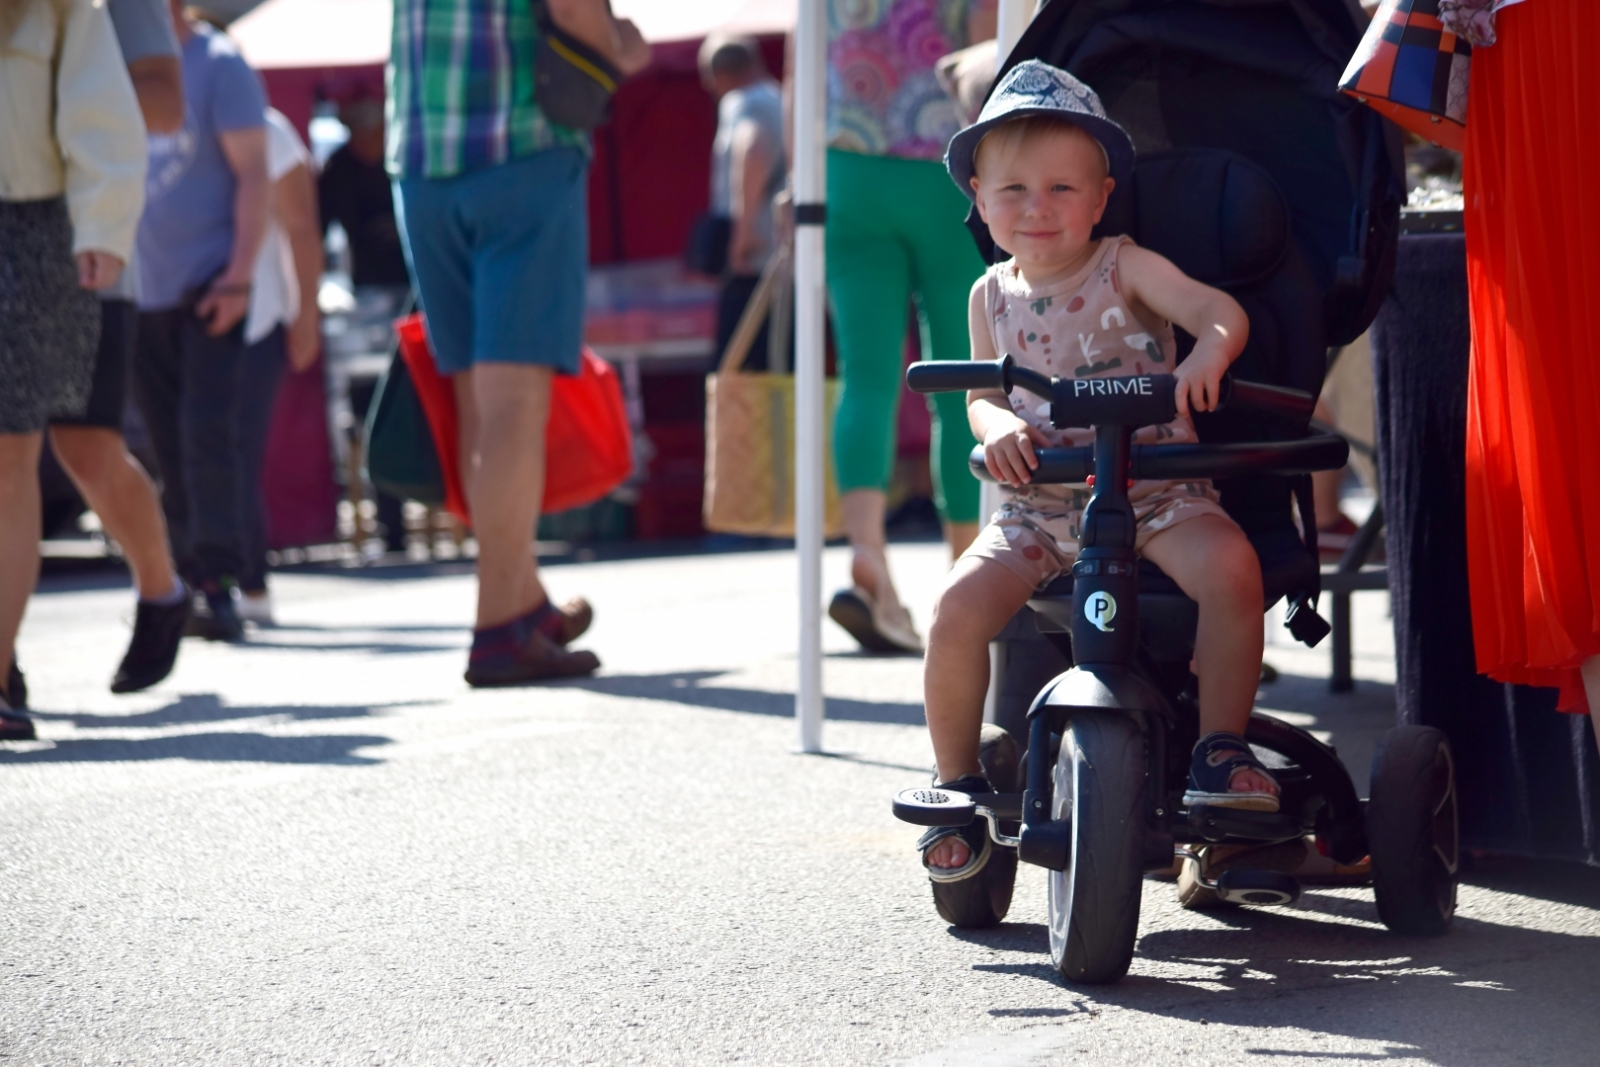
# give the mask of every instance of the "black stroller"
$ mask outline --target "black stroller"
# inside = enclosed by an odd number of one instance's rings
[[[1199,735],[1195,682],[1189,671],[1198,609],[1168,577],[1134,556],[1125,479],[1214,477],[1224,505],[1249,536],[1262,563],[1267,608],[1284,599],[1293,636],[1313,646],[1329,632],[1316,610],[1319,570],[1309,473],[1345,464],[1346,442],[1308,429],[1332,348],[1352,341],[1370,324],[1391,280],[1403,188],[1398,139],[1378,117],[1336,93],[1335,84],[1367,21],[1351,0],[1050,0],[1006,62],[1041,58],[1089,83],[1141,153],[1131,186],[1114,193],[1101,231],[1129,234],[1194,277],[1233,294],[1252,320],[1249,345],[1233,369],[1232,398],[1219,411],[1195,418],[1201,445],[1130,448],[1132,429],[1171,418],[1171,384],[1154,378],[1121,397],[1077,398],[1069,387],[1010,364],[918,364],[907,377],[917,391],[1025,388],[1051,401],[1055,425],[1096,428],[1093,448],[1042,450],[1034,480],[1079,483],[1096,476],[1074,572],[1038,594],[1001,637],[996,722],[986,727],[980,759],[997,794],[972,797],[939,788],[906,790],[894,799],[899,818],[926,826],[989,822],[989,858],[971,879],[932,885],[938,913],[959,927],[996,924],[1008,909],[1018,859],[1049,869],[1050,948],[1056,967],[1068,981],[1114,982],[1126,972],[1134,950],[1143,872],[1181,864],[1180,897],[1189,906],[1290,903],[1299,896],[1295,867],[1311,847],[1347,866],[1369,857],[1380,917],[1398,932],[1439,933],[1453,917],[1458,856],[1453,762],[1441,732],[1402,726],[1384,736],[1374,760],[1371,800],[1362,801],[1334,751],[1301,729],[1257,713],[1246,738],[1281,783],[1281,810],[1273,814],[1182,806],[1187,755]],[[1232,864],[1208,862],[1218,845],[1250,845]],[[1106,598],[1123,607],[1116,634],[1104,625]],[[993,252],[986,230],[970,219],[981,248]],[[1180,335],[1180,360],[1193,343]]]

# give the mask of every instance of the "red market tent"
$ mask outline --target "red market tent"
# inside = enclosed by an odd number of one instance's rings
[[[596,263],[674,256],[681,252],[692,218],[704,208],[709,180],[709,150],[715,125],[715,104],[699,85],[694,59],[701,40],[713,31],[748,33],[762,38],[770,69],[782,70],[782,36],[794,22],[796,0],[613,0],[615,14],[635,20],[656,51],[652,67],[623,84],[614,101],[612,121],[597,131],[590,189],[591,259]],[[273,105],[304,132],[317,101],[362,89],[381,94],[392,25],[392,0],[268,0],[230,26],[229,33],[264,79]]]

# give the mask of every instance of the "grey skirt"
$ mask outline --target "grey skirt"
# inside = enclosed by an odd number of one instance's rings
[[[30,201],[0,201],[0,434],[24,434],[42,431],[51,417],[80,417],[85,411],[99,336],[101,318],[98,297],[78,284],[76,263],[72,252],[73,230],[64,197]]]

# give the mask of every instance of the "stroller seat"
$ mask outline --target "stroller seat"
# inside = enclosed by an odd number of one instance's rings
[[[1288,206],[1272,177],[1246,158],[1221,149],[1191,148],[1151,154],[1137,163],[1130,193],[1116,199],[1100,229],[1106,233],[1128,233],[1142,246],[1163,254],[1191,277],[1232,293],[1249,313],[1253,333],[1237,365],[1241,377],[1318,390],[1325,365],[1326,351],[1304,323],[1316,321],[1321,311],[1316,290],[1292,238]],[[1285,599],[1316,592],[1320,581],[1319,564],[1289,519],[1290,487],[1284,478],[1262,477],[1218,482],[1224,506],[1245,531],[1260,558],[1265,593],[1263,611]],[[1157,662],[1188,661],[1192,651],[1198,607],[1154,564],[1141,560],[1139,575],[1141,641]],[[1195,418],[1203,441],[1262,440],[1304,434],[1305,426],[1274,425],[1257,416],[1222,413]],[[1057,579],[1030,601],[1038,628],[1045,633],[1070,632],[1073,580],[1070,573]],[[1180,336],[1180,362],[1194,340]]]
[[[1108,116],[1127,129],[1139,153],[1132,180],[1114,191],[1096,235],[1127,234],[1189,275],[1234,296],[1250,319],[1251,337],[1232,370],[1236,378],[1320,394],[1331,347],[1348,344],[1366,330],[1389,288],[1404,180],[1398,137],[1377,115],[1337,90],[1338,79],[1367,24],[1347,0],[1053,0],[1043,5],[998,72],[1031,58],[1068,70],[1097,91]],[[1221,503],[1250,539],[1262,564],[1266,606],[1286,600],[1291,634],[1312,646],[1327,632],[1315,608],[1321,584],[1319,560],[1304,542],[1296,525],[1315,526],[1308,478],[1257,476],[1215,480]],[[1040,688],[1072,663],[1067,637],[1073,581],[1068,575],[1042,591],[1008,625],[995,645],[994,720],[1020,739],[1026,736],[1026,714]],[[1155,565],[1140,563],[1140,642],[1175,693],[1186,684],[1198,609]],[[1196,416],[1196,431],[1208,445],[1304,437],[1307,429],[1235,410]],[[992,238],[974,209],[967,220],[980,250],[992,263],[998,256]],[[1194,340],[1178,332],[1179,360],[1192,349]]]

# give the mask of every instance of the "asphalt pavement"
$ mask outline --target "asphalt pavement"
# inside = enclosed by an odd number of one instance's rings
[[[925,781],[931,755],[921,721],[919,661],[856,655],[841,631],[827,633],[828,756],[795,755],[792,711],[796,614],[794,555],[776,551],[554,566],[547,578],[557,595],[583,591],[598,607],[591,639],[606,668],[592,680],[520,690],[470,691],[462,681],[473,583],[460,571],[336,570],[275,576],[280,625],[237,647],[188,642],[173,678],[149,693],[114,698],[105,688],[126,640],[132,597],[112,580],[52,579],[32,604],[20,644],[43,740],[0,747],[0,1065],[472,1064],[1035,1065],[1209,1064],[1592,1065],[1600,1062],[1600,871],[1499,859],[1478,861],[1463,888],[1456,926],[1442,939],[1396,938],[1379,925],[1369,889],[1309,889],[1293,908],[1186,913],[1169,883],[1146,882],[1138,952],[1129,978],[1113,988],[1066,988],[1048,964],[1042,873],[1024,867],[1009,920],[994,931],[955,931],[936,918],[907,828],[888,813],[892,792]],[[1331,738],[1362,781],[1374,735],[1393,719],[1393,669],[1383,595],[1357,597],[1357,693],[1328,695],[1326,654],[1272,644],[1267,658],[1283,673],[1259,703]],[[944,564],[937,545],[895,546],[893,564],[923,625]],[[829,587],[844,579],[845,555],[829,550]]]

